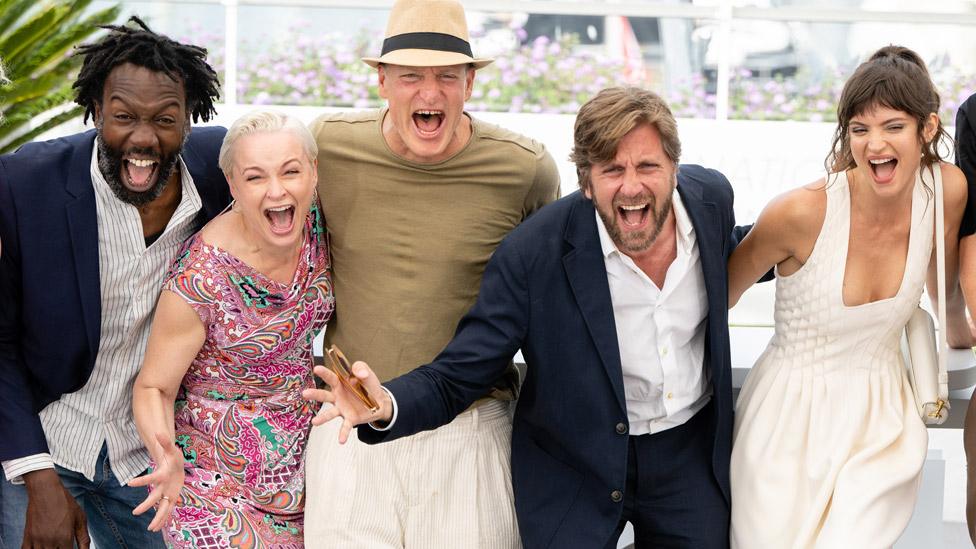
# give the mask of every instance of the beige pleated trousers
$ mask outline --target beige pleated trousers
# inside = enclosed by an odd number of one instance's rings
[[[361,443],[354,432],[345,445],[338,444],[339,420],[313,429],[307,450],[306,475],[305,543],[311,549],[353,548],[466,549],[517,549],[521,547],[514,509],[510,470],[511,402],[488,400],[458,416],[454,421],[435,430],[372,446]]]

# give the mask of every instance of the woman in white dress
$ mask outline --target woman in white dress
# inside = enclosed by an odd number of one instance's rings
[[[746,289],[771,268],[776,269],[775,334],[748,377],[738,398],[731,465],[732,512],[731,547],[747,549],[891,547],[911,518],[927,446],[927,432],[917,412],[901,358],[899,342],[904,326],[919,300],[926,279],[935,280],[933,193],[935,177],[943,180],[945,196],[945,230],[948,288],[956,288],[958,229],[967,194],[965,178],[957,167],[941,161],[939,143],[946,136],[938,117],[939,98],[921,58],[907,48],[887,46],[860,65],[844,87],[838,108],[838,122],[825,178],[777,197],[765,208],[750,233],[735,250],[729,262],[729,300],[732,307]]]

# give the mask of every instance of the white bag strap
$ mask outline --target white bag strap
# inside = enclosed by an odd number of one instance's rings
[[[935,237],[937,268],[938,314],[938,369],[939,397],[948,403],[948,377],[947,370],[948,348],[947,341],[945,260],[944,204],[941,165],[937,162],[932,168],[934,177],[935,197]]]

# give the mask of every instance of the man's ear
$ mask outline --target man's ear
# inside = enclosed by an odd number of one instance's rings
[[[465,101],[470,100],[473,90],[473,84],[475,76],[476,70],[472,66],[468,66],[465,72]]]
[[[382,64],[377,65],[378,77],[378,95],[383,99],[388,99],[387,91],[385,86],[386,74],[385,66]]]

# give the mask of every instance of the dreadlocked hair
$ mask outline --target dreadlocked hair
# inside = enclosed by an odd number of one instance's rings
[[[184,85],[187,109],[195,123],[199,120],[208,121],[215,113],[214,102],[220,95],[220,84],[216,73],[206,61],[207,49],[198,46],[182,44],[154,32],[138,17],[132,15],[127,22],[134,23],[139,27],[123,25],[104,25],[99,27],[111,31],[97,42],[81,45],[75,54],[83,56],[84,60],[78,76],[72,87],[78,91],[74,101],[85,108],[84,122],[94,116],[96,104],[102,101],[105,82],[111,71],[118,65],[129,63],[157,72],[162,72]]]

